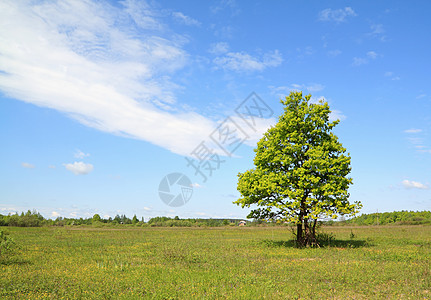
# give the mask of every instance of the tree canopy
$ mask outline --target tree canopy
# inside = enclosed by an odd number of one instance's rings
[[[328,103],[322,100],[317,103],[311,102],[311,95],[303,96],[302,92],[291,92],[289,96],[280,102],[284,105],[284,112],[279,118],[278,123],[267,131],[257,145],[254,161],[255,168],[238,174],[239,179],[237,188],[241,196],[235,203],[244,207],[255,207],[248,216],[250,218],[287,221],[297,224],[297,241],[300,246],[313,245],[317,244],[315,231],[317,219],[324,217],[330,217],[335,218],[339,215],[347,215],[356,213],[361,206],[360,202],[350,203],[348,189],[353,180],[347,175],[351,172],[350,155],[346,154],[346,150],[331,131],[338,124],[339,120],[330,122],[330,109]]]

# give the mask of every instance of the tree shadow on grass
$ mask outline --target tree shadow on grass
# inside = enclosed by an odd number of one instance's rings
[[[14,265],[23,265],[32,264],[32,262],[28,260],[23,259],[18,257],[2,257],[4,258],[0,258],[0,265],[7,265],[5,266]]]
[[[329,248],[333,247],[338,248],[355,248],[370,247],[375,246],[367,241],[363,240],[359,240],[355,239],[347,240],[332,239],[332,240],[319,241],[320,248]],[[268,247],[277,247],[294,248],[298,248],[295,240],[262,240],[261,243]],[[317,248],[319,247],[314,247]]]

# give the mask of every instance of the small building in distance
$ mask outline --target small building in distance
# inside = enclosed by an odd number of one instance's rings
[[[244,226],[248,223],[244,220],[241,220],[238,224],[238,226]]]

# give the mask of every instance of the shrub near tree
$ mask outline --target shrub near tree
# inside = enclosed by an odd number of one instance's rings
[[[0,258],[1,258],[12,252],[16,247],[16,244],[13,239],[6,234],[3,230],[0,230]]]
[[[317,220],[322,217],[330,217],[335,218],[339,215],[347,215],[356,213],[361,206],[360,202],[350,203],[348,189],[353,180],[347,176],[351,172],[350,162],[351,158],[337,138],[331,131],[340,121],[329,122],[329,117],[331,112],[328,103],[321,101],[315,104],[310,101],[311,95],[303,96],[301,92],[291,92],[289,96],[280,102],[284,105],[284,112],[279,118],[278,123],[267,131],[257,145],[254,161],[255,168],[238,174],[239,179],[237,188],[242,197],[233,203],[246,207],[255,207],[247,217],[275,221],[290,222],[296,224],[296,241],[299,247],[319,245],[316,239],[316,228]]]

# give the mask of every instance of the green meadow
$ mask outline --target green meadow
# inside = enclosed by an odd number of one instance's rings
[[[2,231],[7,231],[19,247],[15,252],[0,257],[0,299],[227,299],[431,299],[431,226],[424,225],[408,226],[324,226],[321,231],[327,234],[327,243],[326,247],[298,249],[292,243],[293,236],[288,227],[229,227],[207,228],[168,228],[120,226],[109,228],[82,227],[78,226],[25,228],[11,227],[1,227]]]

